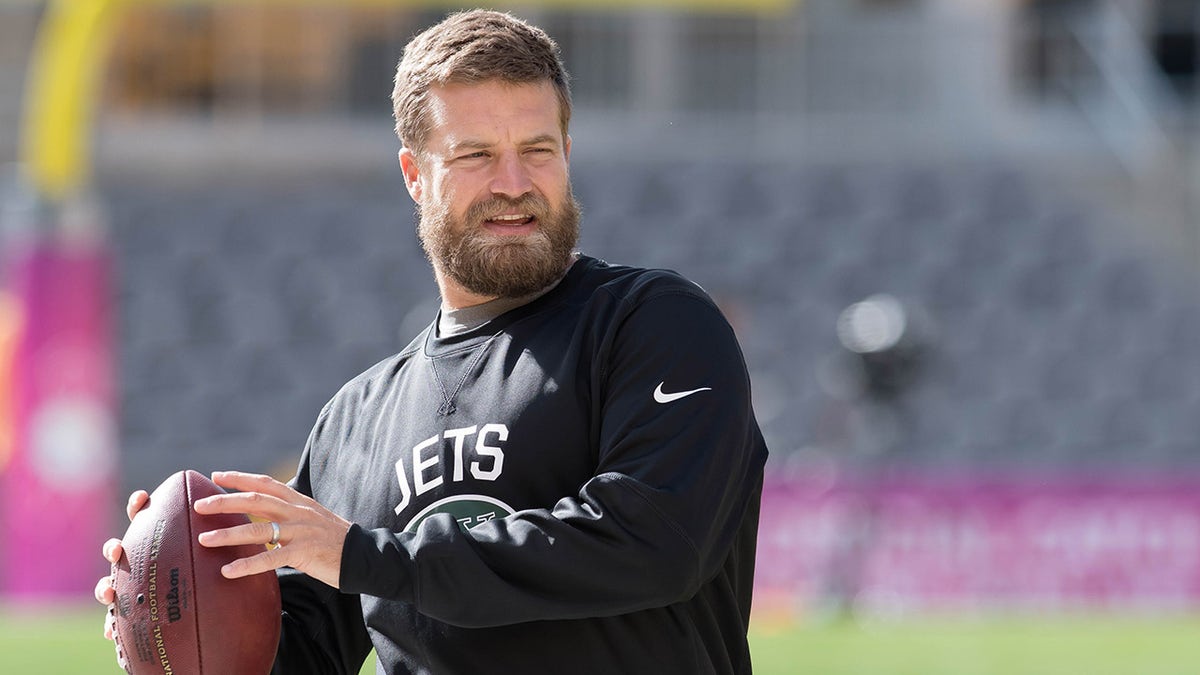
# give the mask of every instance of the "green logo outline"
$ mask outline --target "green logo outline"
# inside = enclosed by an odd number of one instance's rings
[[[502,518],[515,513],[515,509],[498,499],[485,495],[465,494],[446,497],[435,502],[424,508],[410,520],[403,530],[414,534],[422,522],[435,514],[448,513],[454,517],[464,532],[493,518]]]

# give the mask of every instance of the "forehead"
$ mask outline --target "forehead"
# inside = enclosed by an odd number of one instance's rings
[[[437,85],[430,89],[428,113],[431,125],[428,141],[430,149],[449,146],[460,142],[518,143],[525,139],[548,135],[559,138],[561,133],[559,125],[559,103],[555,89],[549,81],[516,84],[495,80],[476,83],[453,83]]]

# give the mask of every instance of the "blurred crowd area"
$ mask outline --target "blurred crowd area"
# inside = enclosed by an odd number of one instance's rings
[[[608,9],[560,4],[518,10],[557,37],[574,78],[574,185],[586,212],[584,251],[620,262],[678,268],[719,298],[740,333],[755,380],[757,407],[779,472],[817,462],[864,468],[1165,471],[1196,467],[1198,351],[1193,152],[1200,2],[1037,2],[764,2],[760,5]],[[117,259],[123,480],[146,486],[176,466],[266,468],[292,461],[316,412],[342,381],[392,352],[434,315],[437,294],[413,234],[413,211],[397,170],[388,99],[394,65],[406,40],[446,11],[387,3],[222,3],[131,3],[118,17],[94,128],[96,189]],[[16,138],[20,86],[41,4],[3,4],[5,134]],[[855,315],[884,336],[865,348],[850,335]]]
[[[819,483],[832,475],[875,476],[1186,478],[1200,473],[1200,233],[1196,122],[1200,107],[1200,3],[1193,0],[822,0],[719,3],[603,7],[598,3],[526,3],[514,10],[556,36],[574,80],[572,180],[584,210],[583,251],[619,263],[673,268],[696,280],[718,300],[738,331],[753,378],[756,410],[772,453],[769,475]],[[178,468],[266,470],[288,476],[319,409],[344,381],[400,348],[436,314],[437,293],[414,233],[414,215],[397,164],[389,98],[393,70],[405,42],[446,10],[385,2],[223,3],[131,3],[118,20],[94,126],[95,188],[115,258],[122,488],[150,486]],[[0,3],[0,161],[16,160],[22,83],[41,3]],[[781,559],[814,543],[794,528]],[[1158,551],[1129,527],[1133,551]],[[1183,540],[1189,556],[1200,550],[1194,532]]]

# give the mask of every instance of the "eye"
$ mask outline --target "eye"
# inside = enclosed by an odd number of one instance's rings
[[[483,151],[477,151],[458,156],[458,159],[476,159],[485,158],[487,155],[487,153]]]

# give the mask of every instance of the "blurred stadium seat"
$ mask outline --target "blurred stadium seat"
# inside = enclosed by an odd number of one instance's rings
[[[819,451],[853,460],[853,439],[816,437],[833,396],[819,387],[814,367],[837,348],[832,327],[840,308],[874,291],[888,291],[926,309],[937,326],[935,348],[926,374],[908,395],[912,434],[898,458],[930,470],[977,465],[1018,471],[1047,465],[1126,470],[1153,456],[1156,465],[1195,468],[1197,457],[1187,444],[1197,430],[1181,401],[1193,401],[1200,360],[1189,346],[1200,304],[1187,283],[1090,223],[1102,216],[1038,190],[1020,170],[1005,164],[875,167],[797,165],[780,172],[748,162],[713,168],[672,163],[635,165],[617,173],[579,159],[574,175],[586,215],[583,250],[616,261],[677,268],[693,277],[726,305],[741,334],[753,370],[772,373],[769,409],[786,411],[763,422],[776,455]],[[410,310],[436,294],[413,232],[412,211],[396,174],[349,182],[310,179],[303,191],[213,181],[187,189],[108,182],[114,244],[121,263],[121,355],[128,484],[146,484],[184,462],[207,468],[293,458],[320,406],[345,379],[403,346],[401,323]]]

